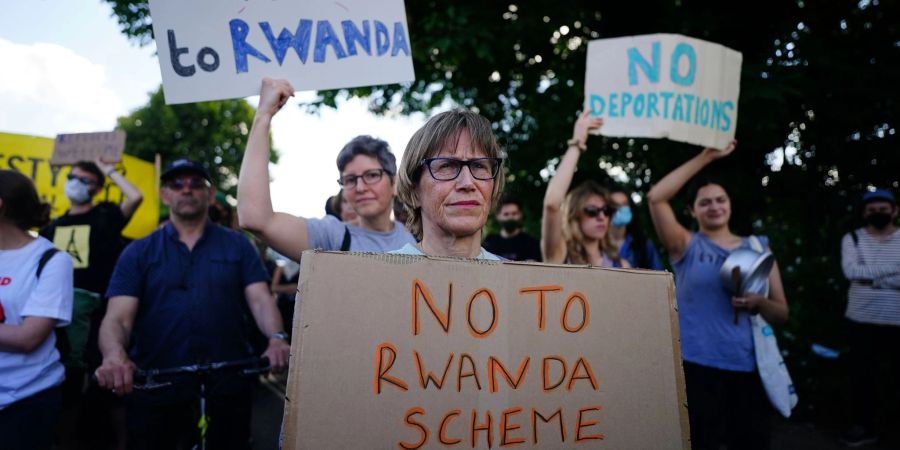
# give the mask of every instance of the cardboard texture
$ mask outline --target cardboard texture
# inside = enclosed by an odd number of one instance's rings
[[[588,42],[585,85],[585,108],[604,118],[604,125],[599,133],[607,136],[664,138],[714,148],[723,148],[734,138],[738,115],[742,54],[721,45],[676,34],[647,35],[595,40]]]
[[[283,449],[375,449],[460,447],[493,448],[515,445],[521,448],[689,449],[689,434],[672,275],[665,272],[601,269],[588,267],[478,261],[400,255],[303,252],[284,420]]]
[[[126,134],[123,130],[115,130],[110,132],[79,133],[71,134],[58,134],[54,142],[53,153],[50,161],[50,165],[68,165],[83,161],[93,161],[99,157],[106,163],[121,162],[125,146]]]

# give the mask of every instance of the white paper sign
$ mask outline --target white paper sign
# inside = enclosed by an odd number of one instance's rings
[[[715,148],[724,148],[734,137],[737,120],[742,54],[720,45],[676,34],[656,34],[590,41],[588,45],[585,94],[585,107],[605,119],[600,133],[607,136],[664,138]]]
[[[259,94],[260,80],[265,76],[288,79],[297,90],[318,90],[366,86],[411,81],[415,80],[404,2],[400,0],[346,0],[336,1],[314,0],[293,1],[279,0],[149,0],[167,104],[184,103],[242,97]]]

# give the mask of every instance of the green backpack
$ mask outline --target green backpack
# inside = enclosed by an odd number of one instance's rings
[[[57,350],[60,354],[60,360],[66,367],[80,369],[85,368],[84,356],[91,325],[91,317],[93,312],[100,304],[101,298],[100,294],[74,287],[72,317],[68,326],[55,328]],[[42,253],[35,276],[39,278],[46,264],[59,249],[51,248]]]

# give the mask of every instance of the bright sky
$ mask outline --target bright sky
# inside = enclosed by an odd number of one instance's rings
[[[146,104],[150,93],[162,82],[153,44],[140,48],[130,43],[119,31],[109,6],[99,0],[38,0],[6,3],[0,19],[0,131],[51,137],[59,133],[105,131],[114,128],[116,119]],[[339,105],[337,110],[323,110],[319,116],[305,114],[298,104],[313,97],[311,93],[301,93],[285,106],[273,122],[274,146],[282,152],[279,164],[271,167],[273,204],[275,209],[306,217],[322,217],[326,199],[338,191],[335,161],[338,152],[347,141],[358,134],[371,134],[388,142],[399,160],[410,136],[425,121],[423,116],[384,118],[367,113],[364,100],[352,99]],[[247,100],[255,107],[258,98],[252,97]]]

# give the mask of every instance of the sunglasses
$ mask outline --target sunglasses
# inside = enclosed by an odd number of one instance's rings
[[[179,191],[187,187],[194,190],[205,188],[209,186],[209,184],[206,180],[199,178],[190,178],[188,179],[174,179],[166,182],[165,185],[169,190]]]
[[[612,217],[616,213],[616,208],[609,205],[606,205],[602,207],[590,206],[584,207],[582,211],[585,215],[592,218],[596,217],[602,213],[604,215],[608,218]]]
[[[80,176],[71,173],[67,175],[67,179],[69,180],[73,180],[77,179],[78,180],[82,183],[86,185],[96,185],[97,183],[93,180],[91,178]]]

